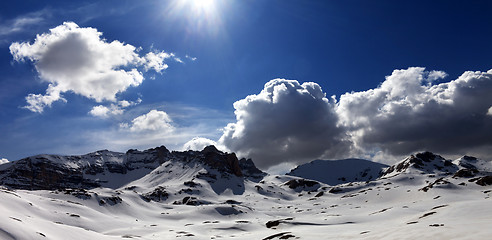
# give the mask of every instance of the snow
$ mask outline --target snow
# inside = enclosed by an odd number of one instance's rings
[[[86,193],[89,197],[79,197],[60,191],[39,190],[35,191],[8,189],[0,186],[0,239],[176,239],[277,239],[281,237],[296,236],[288,239],[415,239],[489,239],[492,231],[489,226],[492,218],[491,198],[492,186],[480,186],[466,178],[453,177],[444,171],[440,172],[426,168],[421,169],[411,168],[370,181],[347,182],[334,185],[322,183],[313,188],[291,189],[287,183],[302,178],[285,175],[268,175],[258,182],[220,172],[192,161],[187,162],[171,160],[146,173],[139,172],[125,180],[122,186],[90,189]],[[320,166],[326,163],[314,161],[311,165],[317,169],[297,168],[302,174],[309,173],[315,179],[317,173],[324,177],[328,173],[359,173],[358,169],[336,169],[352,161],[360,163],[363,170],[369,163],[354,159],[347,162],[336,162],[323,171]],[[141,196],[160,187],[170,195],[159,201],[147,200]],[[195,206],[181,204],[186,197],[195,197],[200,204]],[[471,161],[480,169],[489,167],[491,162],[479,160]],[[443,177],[449,183],[437,183],[425,191],[421,189]],[[110,160],[114,154],[101,154],[103,161]],[[106,173],[108,179],[123,175]],[[465,159],[457,159],[453,163],[459,163]],[[322,182],[333,178],[319,179]]]
[[[304,178],[311,179],[331,185],[337,185],[343,183],[361,181],[366,181],[376,179],[380,174],[383,169],[390,166],[383,164],[361,159],[345,159],[343,160],[316,160],[306,164],[301,165],[291,171],[288,175],[296,176]]]

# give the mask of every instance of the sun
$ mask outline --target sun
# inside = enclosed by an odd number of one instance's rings
[[[216,1],[214,0],[187,0],[191,2],[189,3],[192,5],[198,10],[205,12],[210,12],[214,10],[215,8]]]
[[[217,14],[218,6],[219,5],[218,0],[174,0],[170,6],[172,11],[177,11],[183,14],[191,14],[193,17],[198,18],[208,17],[208,18],[212,17]]]
[[[198,32],[206,32],[210,33],[215,34],[219,32],[222,26],[222,12],[224,8],[226,1],[222,0],[173,0],[167,7],[166,11],[166,15],[175,19],[186,19],[188,26],[187,30],[192,30]]]

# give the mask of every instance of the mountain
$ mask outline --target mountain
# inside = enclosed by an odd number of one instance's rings
[[[492,165],[490,161],[467,156],[454,160],[449,160],[430,152],[416,153],[391,166],[385,166],[358,159],[339,160],[331,162],[317,161],[300,166],[290,172],[307,177],[288,175],[267,175],[255,167],[251,159],[237,159],[236,154],[220,152],[212,145],[201,151],[171,152],[163,146],[142,151],[130,150],[123,154],[105,150],[78,156],[39,155],[0,165],[0,239],[234,239],[416,239],[489,239],[492,231],[488,226],[492,218],[490,203],[492,191]],[[336,175],[330,179],[312,179],[326,174]],[[341,183],[324,183],[335,178]],[[339,176],[346,177],[344,182]]]
[[[374,180],[380,176],[383,169],[390,167],[387,165],[370,161],[361,159],[344,159],[342,160],[317,160],[301,165],[290,171],[287,175],[295,176],[303,178],[315,180],[332,186],[345,183],[352,182],[367,181]]]
[[[385,179],[389,178],[402,179],[409,179],[413,182],[424,181],[428,184],[419,190],[426,191],[435,186],[453,188],[459,185],[464,186],[468,185],[464,180],[470,183],[475,183],[484,186],[492,184],[492,162],[475,158],[476,157],[466,156],[452,161],[430,152],[423,152],[410,156],[386,169],[382,174],[380,178]]]
[[[253,179],[262,177],[266,174],[256,168],[251,160],[242,159],[239,161],[234,153],[229,154],[218,151],[214,146],[208,146],[202,151],[170,152],[165,146],[141,151],[131,149],[124,153],[112,152],[107,150],[103,150],[79,156],[39,155],[0,165],[0,185],[16,189],[37,190],[52,190],[68,188],[77,188],[90,189],[100,187],[104,187],[116,189],[136,180],[140,179],[165,163],[178,162],[190,164],[199,163],[211,169],[215,169],[223,173],[228,173],[240,177],[244,177]],[[244,175],[241,170],[241,165],[246,170]]]

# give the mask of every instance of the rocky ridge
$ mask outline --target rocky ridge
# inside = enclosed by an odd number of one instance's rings
[[[107,150],[103,150],[83,155],[68,156],[52,155],[38,155],[0,165],[0,185],[15,189],[36,190],[51,190],[72,188],[89,189],[101,187],[117,188],[145,176],[160,166],[164,163],[176,161],[186,163],[194,162],[205,165],[222,173],[247,178],[260,178],[266,174],[257,168],[251,160],[243,159],[239,160],[234,153],[225,153],[218,150],[213,146],[209,146],[201,151],[170,152],[166,147],[163,146],[142,151],[132,149],[124,153],[112,152]]]

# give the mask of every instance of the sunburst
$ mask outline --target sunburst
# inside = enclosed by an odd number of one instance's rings
[[[169,4],[167,8],[166,15],[177,19],[182,18],[187,19],[189,24],[188,29],[192,29],[196,31],[206,31],[210,33],[217,33],[220,28],[222,23],[221,18],[221,10],[223,10],[225,1],[220,0],[174,0]]]

